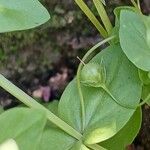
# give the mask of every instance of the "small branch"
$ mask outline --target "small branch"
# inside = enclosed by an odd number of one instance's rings
[[[135,1],[136,0],[131,0],[131,2],[136,9],[139,13],[140,14],[142,14],[140,7],[140,3],[139,0],[137,0],[137,5]]]
[[[105,29],[104,28],[97,19],[88,7],[83,0],[75,0],[75,1],[80,8],[85,14],[94,25],[100,33],[104,38],[108,37],[108,35]]]
[[[84,65],[86,65],[84,61],[82,61],[77,55],[77,59]]]
[[[109,35],[111,33],[112,29],[113,28],[109,18],[103,5],[101,1],[99,0],[93,0],[93,2],[96,8],[103,23]]]
[[[137,4],[140,10],[141,10],[140,1],[141,0],[137,0]]]

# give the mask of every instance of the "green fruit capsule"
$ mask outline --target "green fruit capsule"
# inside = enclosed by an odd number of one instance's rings
[[[106,76],[106,72],[104,67],[102,65],[95,63],[89,63],[85,65],[81,71],[80,77],[81,77],[80,81],[86,86],[98,87],[102,87],[100,86],[105,83]]]

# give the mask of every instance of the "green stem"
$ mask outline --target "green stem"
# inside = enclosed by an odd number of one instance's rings
[[[106,150],[106,149],[97,144],[93,144],[95,145],[85,145],[88,147],[92,149],[93,150]]]
[[[81,89],[80,76],[80,72],[83,66],[82,62],[80,62],[77,72],[77,86],[79,94],[81,106],[82,113],[81,111],[82,119],[82,131],[84,130],[85,120],[85,107],[83,94]],[[89,50],[82,59],[83,62],[85,62],[88,57],[99,47],[104,44],[115,38],[115,36],[112,36],[98,43]]]
[[[131,0],[131,2],[136,9],[139,13],[140,14],[142,14],[139,3],[139,0],[138,2],[137,0],[138,4],[136,4],[135,0]]]
[[[3,76],[3,75],[0,74],[0,86],[11,94],[23,103],[29,107],[32,108],[40,109],[46,112],[47,116],[48,121],[49,120],[57,126],[73,137],[79,140],[82,138],[82,135],[73,128],[66,123],[55,115],[50,111],[36,101],[31,97],[24,92],[20,89],[17,87]]]
[[[106,6],[106,4],[105,0],[101,0],[101,2],[104,3],[102,4]]]
[[[139,9],[141,10],[140,1],[141,0],[137,0],[137,4]]]
[[[138,106],[140,107],[146,103],[150,98],[150,94],[147,94],[149,95],[145,98],[146,99],[142,101]]]
[[[106,29],[106,30],[108,33],[109,35],[111,33],[112,29],[113,28],[109,18],[104,7],[104,6],[100,0],[93,0],[93,2],[96,8],[103,23]]]
[[[112,94],[108,88],[107,89],[106,85],[102,85],[101,88],[103,88],[103,89],[115,102],[120,106],[127,109],[136,109],[138,107],[133,107],[125,105],[126,104],[121,104]]]
[[[108,37],[108,35],[105,29],[104,28],[97,19],[88,7],[83,0],[75,0],[75,1],[78,5],[80,8],[90,20],[94,25],[100,33],[104,38]]]
[[[80,79],[80,73],[81,67],[80,64],[77,72],[77,86],[79,94],[81,106],[81,110],[82,120],[82,133],[84,131],[85,123],[85,110],[84,99],[81,88]]]

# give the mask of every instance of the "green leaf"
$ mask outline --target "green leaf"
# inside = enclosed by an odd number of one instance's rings
[[[81,121],[82,123],[81,113],[80,102],[78,93],[76,85],[76,82],[74,81],[70,83],[69,84],[63,93],[63,94],[60,100],[58,107],[58,112],[60,117],[70,125],[77,130],[77,131],[82,132],[81,128],[82,124]]]
[[[75,80],[73,80],[68,86],[64,92],[61,98],[58,108],[58,112],[60,117],[70,125],[83,134],[84,138],[84,143],[91,144],[98,143],[107,139],[111,137],[117,133],[129,120],[135,111],[135,109],[128,109],[120,106],[101,88],[87,87],[82,85],[82,90],[84,98],[85,108],[85,117],[86,121],[85,122],[84,131],[82,131],[82,126],[81,109],[80,100]],[[140,101],[142,86],[138,75],[138,71],[126,57],[123,53],[120,46],[111,46],[107,48],[103,51],[95,56],[91,62],[99,63],[100,65],[101,61],[99,60],[103,59],[104,65],[106,69],[106,84],[112,95],[117,99],[119,103],[132,107],[136,107]]]
[[[4,32],[8,32],[12,31],[30,29],[28,28],[33,28],[42,24],[49,20],[50,17],[48,12],[47,11],[38,0],[6,0],[0,0],[0,21],[1,19],[0,28],[0,33]]]
[[[139,76],[143,84],[146,85],[150,84],[149,72],[144,71],[139,69]]]
[[[22,108],[16,108],[7,111],[0,115],[0,143],[2,143],[9,139],[14,139],[19,147],[20,150],[35,150],[38,148],[41,137],[43,130],[44,127],[46,123],[46,115],[43,111],[34,109]]]
[[[49,103],[45,103],[44,105],[45,107],[56,115],[58,114],[58,107],[59,101],[57,100],[53,100],[53,101]]]
[[[141,99],[144,101],[150,106],[150,96],[147,100],[147,98],[150,94],[150,79],[149,75],[150,73],[142,70],[139,70],[139,76],[141,80],[143,85],[142,88],[142,94]]]
[[[128,6],[120,6],[118,7],[117,7],[114,9],[115,19],[116,24],[114,25],[118,25],[116,26],[120,25],[120,14],[122,10],[127,10],[131,11],[136,12],[136,9],[134,7]]]
[[[48,121],[46,126],[43,132],[39,148],[37,149],[42,150],[48,150],[48,149],[52,150],[50,149],[54,150],[52,149],[60,150],[64,149],[65,150],[70,150],[71,146],[72,148],[73,146],[76,142],[76,140],[60,129],[55,125],[49,121]],[[58,115],[58,102],[59,101],[55,100],[49,103],[43,105],[56,115]]]
[[[142,115],[141,108],[138,108],[134,114],[130,119],[126,125],[114,136],[111,138],[99,144],[102,146],[108,149],[109,150],[123,150],[127,147],[126,146],[132,143],[134,139],[137,135],[140,129],[142,120]]]
[[[147,43],[146,37],[146,27],[143,20],[144,20],[144,16],[140,15],[137,13],[131,11],[123,10],[122,12],[121,10],[120,21],[120,28],[119,32],[120,42],[122,49],[130,61],[136,65],[139,68],[145,71],[150,71],[150,48]]]
[[[134,12],[137,10],[133,7],[127,6],[119,6],[121,7],[117,7],[114,9],[115,21],[115,26],[112,31],[112,35],[115,35],[116,37],[113,41],[113,43],[119,43],[119,35],[120,21],[120,14],[122,10],[129,10]]]
[[[74,144],[75,141],[77,141],[66,133],[59,129],[58,128],[50,127],[49,129],[45,129],[42,136],[42,141],[41,139],[39,150],[55,150],[53,149],[58,150],[70,150],[70,149]]]
[[[58,107],[59,101],[57,100],[53,100],[53,101],[49,103],[45,103],[44,106],[53,113],[57,116],[58,116]],[[56,125],[49,121],[47,122],[49,123],[47,123],[45,128],[49,128],[54,127],[56,128]]]

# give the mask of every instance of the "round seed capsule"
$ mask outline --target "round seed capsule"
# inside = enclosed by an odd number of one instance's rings
[[[81,81],[84,85],[89,86],[96,87],[100,87],[103,82],[104,84],[105,77],[104,77],[105,75],[104,70],[106,69],[102,68],[102,66],[96,63],[89,63],[85,65],[81,71]]]

